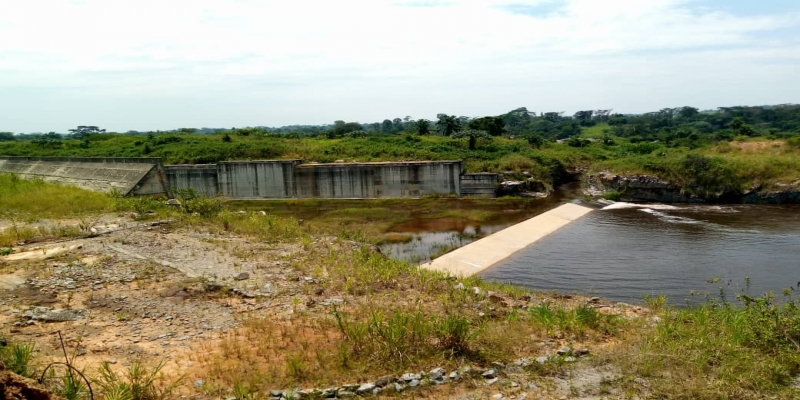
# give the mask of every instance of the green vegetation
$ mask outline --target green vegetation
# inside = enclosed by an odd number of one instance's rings
[[[586,110],[568,116],[555,112],[536,113],[520,108],[498,116],[471,118],[440,114],[436,122],[395,118],[372,124],[339,121],[327,126],[300,126],[276,128],[202,129],[184,128],[177,131],[121,134],[104,132],[96,127],[80,127],[71,135],[5,135],[0,142],[0,154],[16,156],[78,156],[161,157],[167,164],[204,163],[238,159],[301,159],[310,162],[462,159],[468,172],[528,172],[536,179],[548,184],[562,180],[568,172],[582,170],[653,174],[679,185],[699,196],[715,198],[724,193],[736,193],[754,187],[769,187],[777,183],[790,183],[798,179],[800,148],[800,105],[780,105],[752,107],[728,107],[703,112],[691,107],[666,108],[659,111],[638,115],[613,114],[610,110]],[[696,177],[698,171],[706,176]]]

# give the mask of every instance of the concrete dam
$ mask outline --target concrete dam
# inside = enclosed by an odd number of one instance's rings
[[[181,165],[163,165],[159,158],[82,158],[60,157],[0,157],[0,173],[13,173],[27,179],[38,178],[47,181],[64,183],[98,191],[116,190],[125,195],[160,195],[173,196],[175,191],[189,189],[210,197],[219,196],[234,199],[280,199],[303,198],[358,199],[381,198],[414,198],[428,195],[494,197],[499,174],[463,174],[461,161],[435,161],[305,164],[300,160],[228,161],[215,164]]]

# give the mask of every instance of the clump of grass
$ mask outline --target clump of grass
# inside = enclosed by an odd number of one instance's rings
[[[48,183],[38,179],[26,180],[12,174],[0,174],[0,214],[0,218],[8,218],[10,214],[21,220],[49,218],[66,218],[106,212],[113,208],[114,200],[103,193],[93,192],[70,186]]]
[[[36,374],[32,364],[35,348],[33,344],[27,343],[8,343],[0,347],[0,361],[5,365],[7,369],[19,375],[31,378]]]
[[[643,377],[650,382],[650,392],[667,399],[709,399],[724,398],[757,399],[773,396],[777,398],[796,398],[800,393],[792,383],[800,371],[800,309],[796,300],[789,299],[778,305],[772,294],[757,298],[740,294],[738,305],[711,299],[703,304],[682,309],[665,308],[658,323],[621,357],[627,375]]]
[[[122,373],[113,370],[107,362],[103,363],[98,371],[98,376],[95,381],[101,394],[105,399],[124,400],[162,400],[171,398],[174,391],[181,384],[183,376],[171,382],[167,382],[162,371],[165,364],[164,360],[151,367],[138,360],[132,362],[130,366]]]

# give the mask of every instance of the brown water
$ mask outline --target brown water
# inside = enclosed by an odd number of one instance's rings
[[[800,206],[735,205],[731,206],[683,206],[649,205],[630,207],[623,204],[621,208],[598,210],[556,232],[513,256],[483,274],[486,279],[511,282],[534,289],[594,295],[629,302],[640,302],[644,295],[665,295],[675,304],[701,301],[706,295],[719,299],[721,294],[731,301],[739,293],[758,295],[771,291],[779,295],[785,288],[797,296],[800,283]]]
[[[571,183],[560,186],[550,197],[522,203],[509,204],[509,208],[497,213],[496,207],[491,207],[493,216],[488,220],[481,223],[461,218],[420,218],[397,225],[391,228],[390,232],[412,234],[412,239],[404,243],[390,243],[379,246],[383,252],[393,258],[408,261],[414,264],[424,263],[450,250],[463,246],[490,234],[526,220],[558,206],[568,201],[576,201],[581,195],[579,183]]]

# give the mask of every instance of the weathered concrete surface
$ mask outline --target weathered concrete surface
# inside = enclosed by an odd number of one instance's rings
[[[383,162],[361,163],[307,164],[296,166],[296,196],[300,198],[413,198],[425,195],[460,195],[461,161],[435,161],[433,162]]]
[[[125,195],[129,194],[146,195],[163,194],[167,193],[160,158],[83,158],[61,157],[0,157],[0,173],[14,173],[25,179],[39,178],[45,181],[77,186],[89,190],[107,192],[116,190]]]
[[[423,268],[444,272],[456,276],[465,277],[479,273],[505,259],[520,250],[534,243],[573,221],[578,219],[589,213],[593,209],[573,204],[565,204],[557,208],[510,227],[453,251],[421,266]]]
[[[164,166],[167,179],[170,188],[179,190],[192,189],[198,193],[208,197],[214,197],[220,194],[218,179],[218,164],[200,164],[198,165],[168,165]]]
[[[461,177],[461,191],[460,195],[466,197],[495,197],[500,175],[495,173],[478,173],[476,174],[463,174]]]
[[[223,196],[231,198],[244,199],[295,198],[295,166],[301,162],[297,160],[266,160],[264,161],[248,161],[222,162],[218,164],[218,175],[219,193]]]

